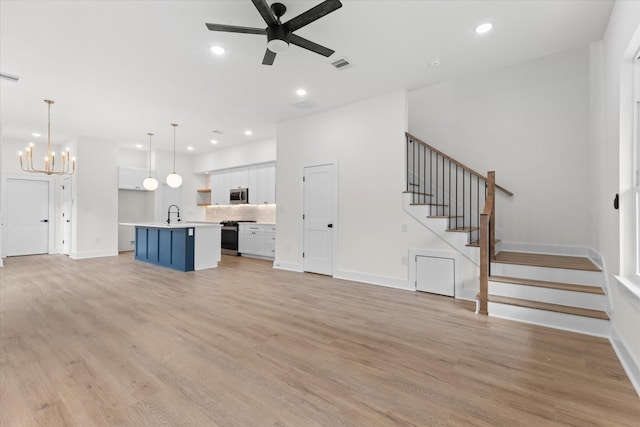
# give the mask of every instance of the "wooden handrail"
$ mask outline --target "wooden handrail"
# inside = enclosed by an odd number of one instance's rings
[[[488,281],[490,273],[490,262],[495,259],[495,197],[495,171],[490,171],[487,175],[487,196],[483,211],[480,215],[480,234],[479,238],[480,254],[480,289],[478,298],[479,302],[478,313],[486,315],[488,312]]]
[[[416,142],[427,147],[430,150],[436,153],[450,162],[462,168],[474,176],[487,182],[488,178],[477,172],[465,165],[459,162],[437,149],[425,142],[406,132],[405,131],[405,136]],[[496,184],[495,187],[501,190],[501,191],[509,196],[513,196],[513,193],[506,189]]]

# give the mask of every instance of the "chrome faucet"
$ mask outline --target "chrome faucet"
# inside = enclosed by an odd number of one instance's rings
[[[174,204],[173,204],[169,206],[168,211],[167,220],[167,224],[170,224],[171,222],[170,217],[171,219],[171,213],[176,213],[177,215],[177,221],[179,222],[181,221],[180,216],[180,210],[178,206]],[[171,208],[174,207],[176,208],[176,212],[172,212]]]

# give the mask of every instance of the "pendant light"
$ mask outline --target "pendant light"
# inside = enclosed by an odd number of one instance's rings
[[[147,178],[143,181],[143,186],[146,190],[151,191],[153,191],[157,189],[158,185],[158,181],[153,177],[152,178],[151,167],[151,137],[155,134],[151,133],[148,133],[149,139],[149,177]]]
[[[172,188],[179,188],[182,184],[182,177],[175,172],[175,138],[176,128],[179,124],[172,123],[171,126],[173,126],[174,132],[173,158],[173,172],[166,177],[166,183]]]
[[[51,100],[44,100],[44,102],[48,104],[48,140],[47,155],[44,159],[45,162],[44,169],[38,169],[33,166],[34,147],[32,142],[26,150],[26,162],[23,163],[23,155],[21,151],[19,153],[19,160],[21,169],[26,172],[35,173],[43,173],[49,175],[72,175],[75,170],[75,157],[70,160],[70,153],[68,148],[65,152],[61,153],[61,161],[62,165],[61,170],[55,172],[55,153],[51,151],[50,124],[50,115],[51,105],[55,102]]]

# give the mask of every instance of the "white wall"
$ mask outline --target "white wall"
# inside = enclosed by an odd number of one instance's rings
[[[276,266],[297,270],[302,269],[302,167],[332,160],[338,161],[338,263],[334,276],[367,281],[414,289],[408,282],[408,267],[402,264],[402,257],[407,255],[410,247],[450,250],[448,246],[403,211],[402,193],[404,189],[404,134],[407,122],[405,91],[390,94],[279,124],[277,131],[277,168],[276,172],[277,212]],[[402,233],[402,224],[408,224],[408,233]]]
[[[599,120],[599,125],[592,137],[590,170],[593,175],[593,206],[596,228],[594,237],[596,248],[605,258],[608,269],[608,280],[612,284],[611,288],[614,311],[613,320],[614,343],[626,353],[628,366],[635,365],[637,390],[640,394],[640,334],[637,329],[640,324],[640,308],[634,307],[617,286],[613,275],[632,276],[634,265],[633,255],[628,251],[632,244],[632,200],[633,164],[631,152],[632,136],[631,122],[632,113],[631,62],[635,51],[628,51],[631,45],[640,46],[640,2],[617,1],[614,6],[606,32],[601,45],[594,45],[592,67],[602,79],[592,81],[592,94],[593,116]],[[616,193],[621,194],[620,211],[615,211],[612,206],[613,198]]]
[[[588,221],[585,214],[589,209],[592,194],[588,184],[588,171],[589,111],[589,50],[585,47],[416,90],[409,93],[409,132],[484,175],[489,170],[495,170],[497,183],[513,192],[516,196],[509,198],[498,192],[497,205],[497,225],[504,233],[503,241],[588,246]]]
[[[81,136],[74,139],[70,144],[72,152],[76,153],[77,161],[76,172],[73,176],[72,187],[73,206],[72,211],[72,234],[71,257],[75,259],[117,255],[118,251],[118,178],[117,169],[118,153],[117,146],[112,142]]]
[[[276,142],[275,138],[247,143],[210,152],[199,155],[193,155],[193,173],[203,173],[207,171],[212,171],[248,165],[271,162],[276,160]]]

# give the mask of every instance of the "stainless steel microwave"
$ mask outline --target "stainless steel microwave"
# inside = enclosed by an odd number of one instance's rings
[[[235,189],[231,189],[230,192],[230,204],[247,204],[248,202],[248,188],[237,188]]]

